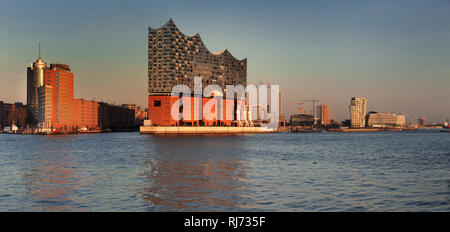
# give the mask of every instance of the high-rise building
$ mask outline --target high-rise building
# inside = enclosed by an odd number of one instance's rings
[[[349,105],[350,115],[351,127],[357,128],[364,127],[366,126],[366,122],[367,104],[367,99],[363,97],[360,98],[356,97],[352,97],[350,107]]]
[[[53,87],[49,85],[44,85],[38,88],[38,114],[37,121],[39,126],[43,128],[51,128],[52,126],[53,112]]]
[[[203,87],[210,85],[217,85],[226,91],[226,85],[241,85],[245,87],[247,83],[247,59],[239,60],[232,56],[228,50],[213,53],[208,50],[202,41],[199,34],[188,36],[179,31],[179,30],[171,19],[159,29],[148,28],[148,90],[149,94],[148,103],[148,117],[153,125],[169,126],[182,124],[193,125],[213,125],[230,124],[232,120],[223,120],[226,106],[230,109],[230,102],[235,110],[237,108],[236,100],[232,103],[223,98],[221,101],[212,100],[213,96],[207,92],[207,97],[201,96],[183,96],[183,101],[187,101],[192,102],[190,109],[180,107],[180,112],[183,116],[192,112],[193,118],[185,120],[183,119],[178,120],[171,117],[171,106],[175,103],[180,100],[180,96],[170,96],[173,87],[177,85],[184,85],[189,87],[191,93],[194,93],[194,77],[201,77]],[[205,120],[205,116],[201,110],[210,100],[214,101],[216,118],[212,120]]]
[[[38,88],[44,85],[45,76],[45,72],[47,68],[47,64],[43,60],[40,55],[40,45],[39,48],[39,52],[38,59],[34,62],[27,69],[27,104],[28,108],[35,121],[38,117],[38,98],[39,100],[38,92]]]
[[[105,103],[100,103],[82,99],[75,99],[73,92],[74,76],[70,69],[70,65],[60,64],[51,64],[49,68],[39,55],[37,60],[28,68],[27,83],[27,100],[29,109],[39,129],[52,129],[58,131],[75,132],[78,130],[85,130],[101,128],[106,129],[114,128],[121,129],[134,127],[135,122],[134,117],[134,111],[124,107],[118,106],[111,106]]]
[[[98,125],[98,103],[81,99],[75,99],[73,96],[73,83],[74,76],[70,69],[69,65],[52,63],[49,67],[42,60],[40,56],[37,61],[33,63],[32,67],[28,67],[28,84],[27,88],[28,92],[29,108],[33,115],[39,128],[53,128],[62,131],[72,131],[81,128],[90,128],[95,129]],[[37,99],[34,98],[37,93]]]
[[[319,118],[319,123],[322,125],[326,126],[331,124],[330,116],[330,112],[329,107],[328,105],[323,105],[323,104],[318,106],[317,110]]]
[[[68,125],[70,128],[73,124],[77,124],[73,120],[72,116],[71,111],[74,107],[73,96],[73,73],[71,73],[70,66],[63,64],[51,64],[49,68],[46,71],[45,80],[45,84],[53,87],[52,90],[53,100],[52,98],[53,110],[53,115],[54,119],[53,126],[58,127],[64,125]]]

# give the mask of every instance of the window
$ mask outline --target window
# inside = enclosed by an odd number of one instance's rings
[[[161,105],[161,101],[159,100],[155,100],[154,103],[154,107],[160,107]]]

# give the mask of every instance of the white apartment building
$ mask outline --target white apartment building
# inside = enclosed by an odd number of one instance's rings
[[[361,97],[362,98],[356,97],[352,97],[350,107],[349,105],[350,115],[351,127],[358,128],[364,127],[366,126],[366,122],[365,117],[367,113],[367,98]]]

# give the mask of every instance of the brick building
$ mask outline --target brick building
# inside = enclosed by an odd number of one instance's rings
[[[133,128],[135,123],[134,111],[124,107],[110,105],[105,103],[101,103],[94,101],[74,98],[74,92],[73,88],[74,82],[74,76],[70,69],[70,65],[60,64],[51,64],[48,68],[46,63],[40,58],[28,68],[27,87],[27,94],[28,108],[36,123],[38,128],[51,129],[54,131],[69,132],[74,132],[82,130],[89,130],[119,128]]]
[[[3,101],[0,101],[0,130],[3,130],[4,127],[7,126],[7,119],[8,113],[11,109],[13,105],[13,104],[4,103]]]
[[[208,97],[181,97],[183,98],[172,96],[154,96],[150,95],[148,98],[149,104],[148,112],[152,125],[161,126],[178,126],[182,125],[199,126],[231,126],[234,120],[232,119],[243,118],[243,116],[237,116],[235,112],[243,112],[236,109],[240,105],[245,105],[245,101],[239,101],[231,99],[227,99]],[[205,106],[212,110],[204,111]],[[173,115],[177,115],[178,112],[178,118],[171,117]],[[232,110],[227,110],[228,106],[234,109]]]

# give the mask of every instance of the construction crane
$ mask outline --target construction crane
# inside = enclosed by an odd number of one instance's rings
[[[320,101],[316,99],[309,100],[309,99],[307,100],[300,100],[300,103],[298,104],[305,102],[312,102],[313,109],[312,112],[314,119],[316,116],[316,103],[317,103]]]

